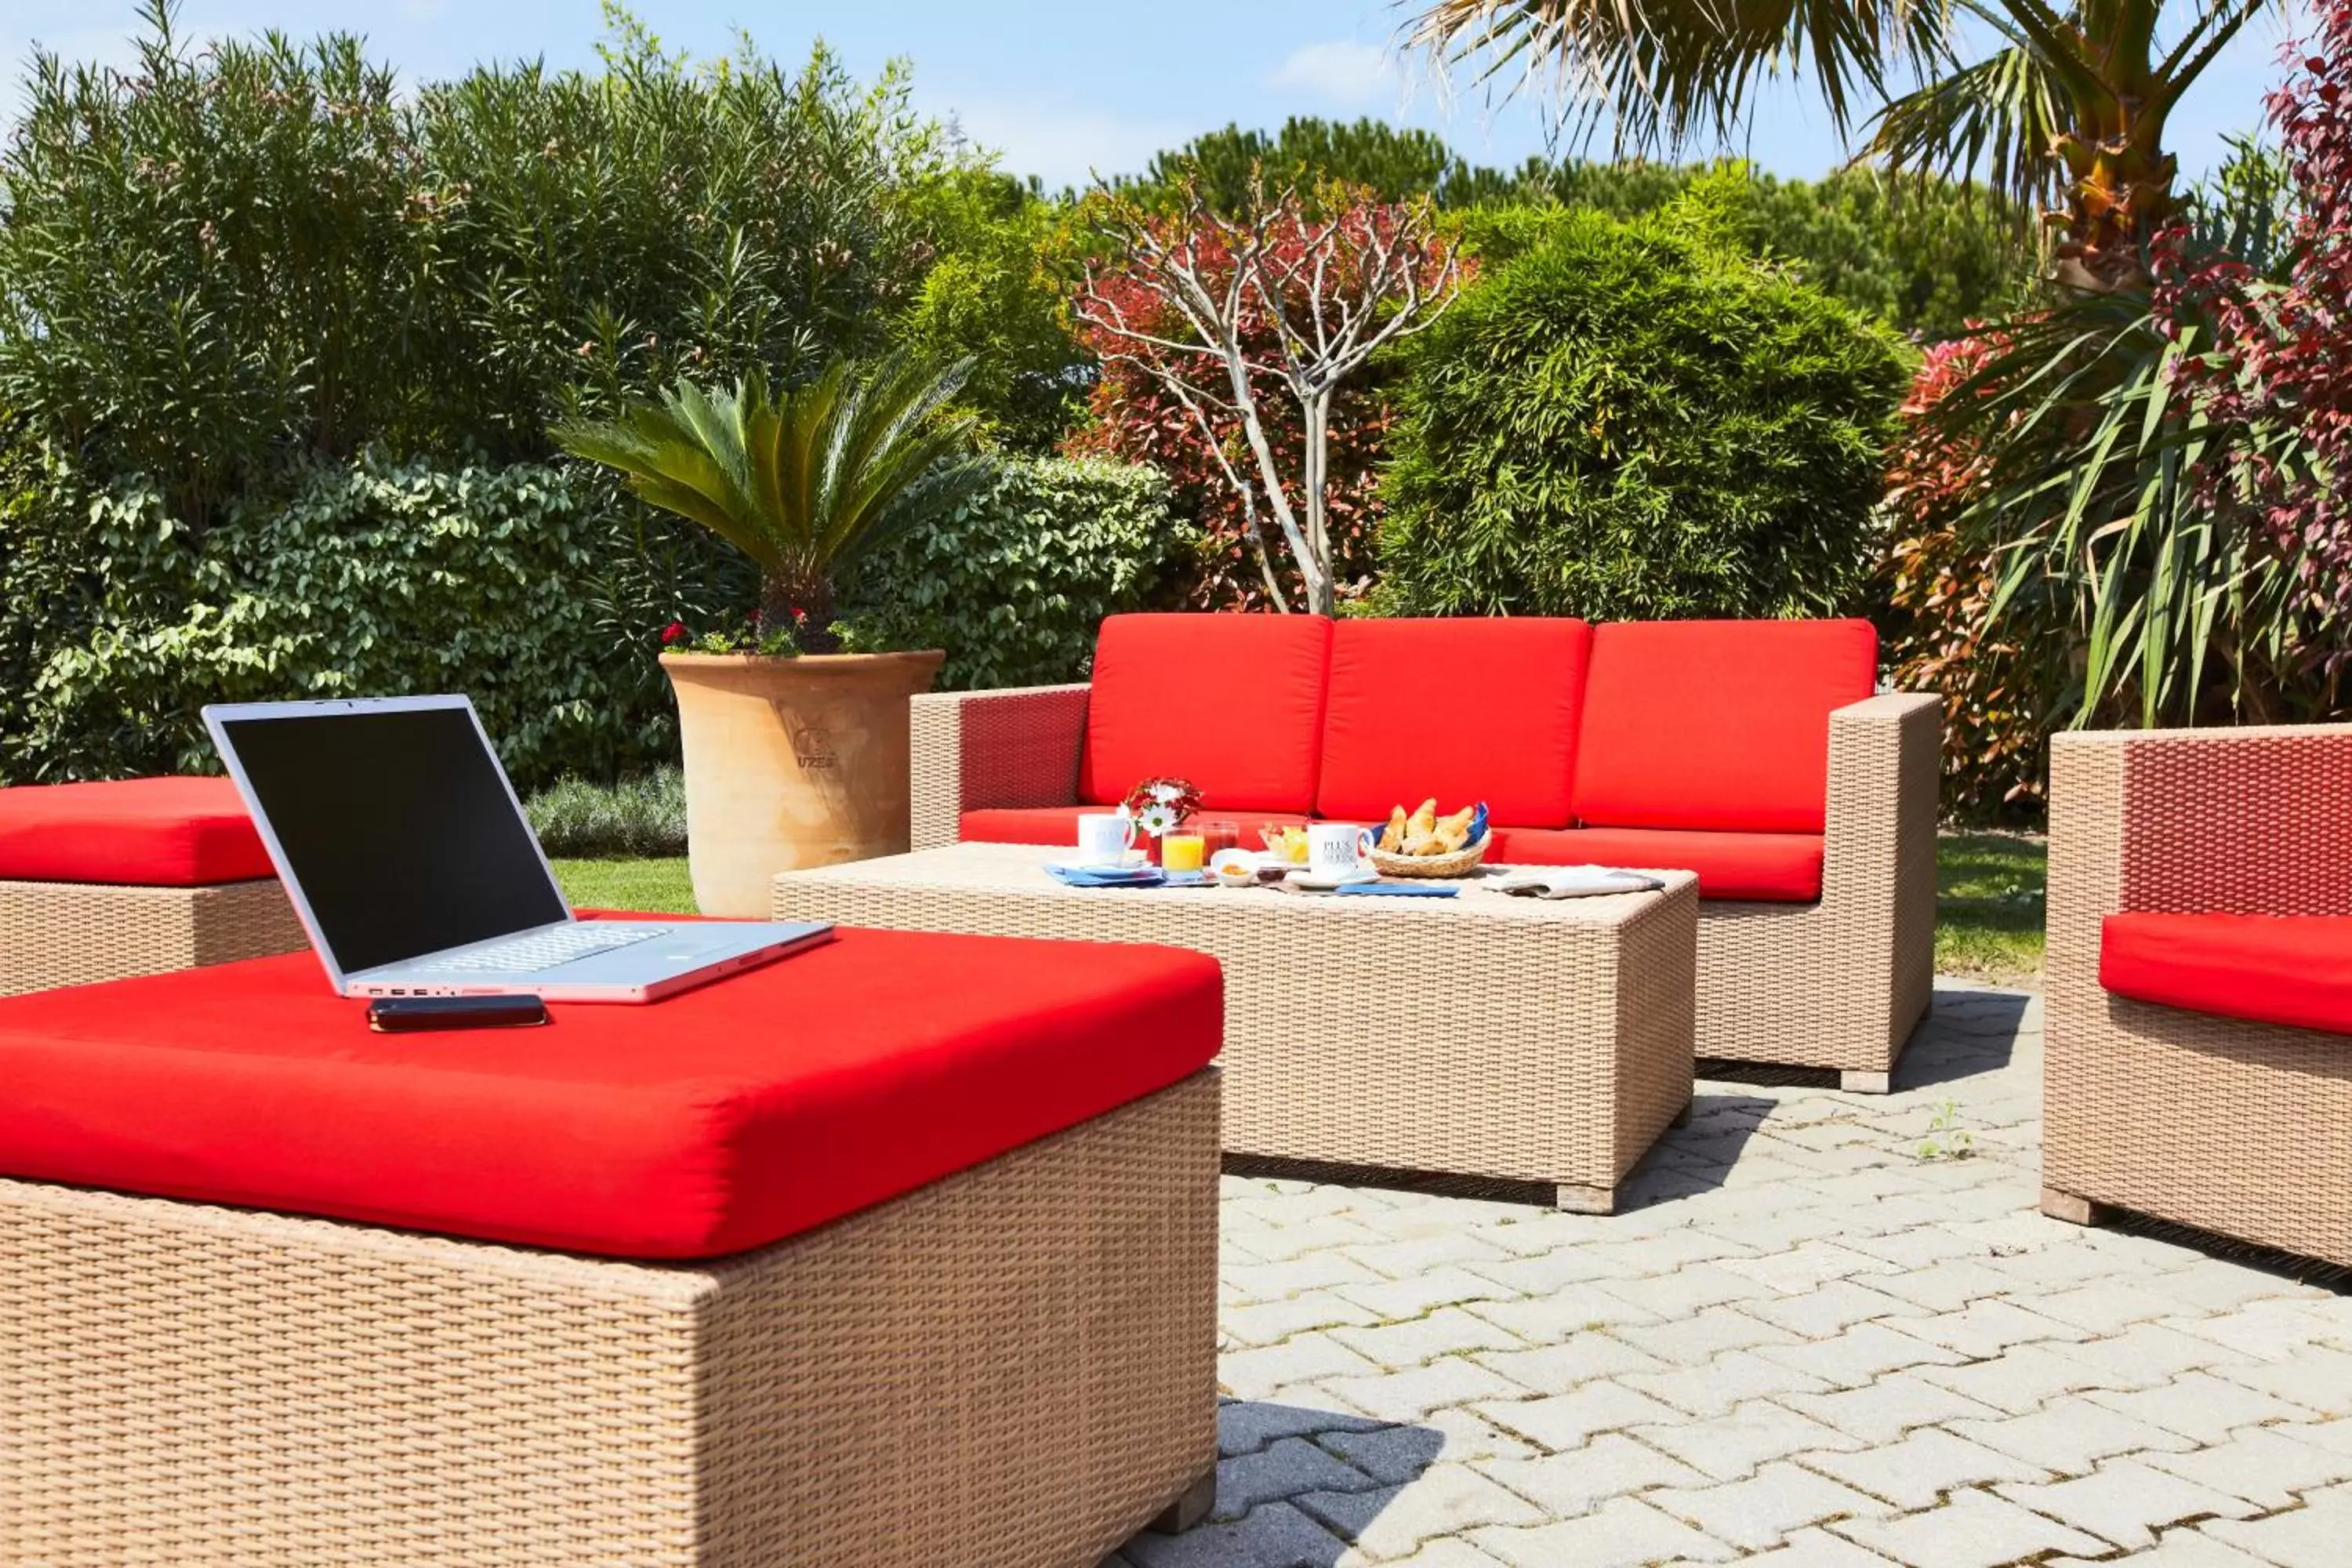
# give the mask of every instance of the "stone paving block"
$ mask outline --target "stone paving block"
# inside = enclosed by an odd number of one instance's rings
[[[1862,1222],[1866,1228],[1846,1236],[1844,1245],[1903,1268],[1923,1268],[1946,1260],[1958,1258],[1981,1259],[1990,1255],[1987,1244],[1955,1233],[1937,1222],[1951,1216],[1948,1210],[1925,1222],[1909,1216],[1896,1221],[1881,1212]],[[1883,1209],[1926,1201],[1898,1197],[1876,1206]]]
[[[1446,1306],[1516,1299],[1517,1291],[1484,1274],[1458,1268],[1443,1268],[1404,1279],[1388,1279],[1350,1260],[1357,1278],[1333,1287],[1333,1292],[1376,1313],[1382,1321],[1413,1318]]]
[[[2173,1530],[2163,1534],[2155,1547],[2119,1558],[2110,1556],[2100,1561],[2100,1568],[2121,1561],[2133,1568],[2269,1568],[2262,1560],[2224,1545],[2193,1528]],[[2094,1568],[2093,1560],[2068,1556],[2049,1559],[2046,1568]]]
[[[1808,1374],[1764,1359],[1749,1351],[1733,1351],[1701,1365],[1675,1367],[1669,1370],[1630,1373],[1620,1379],[1627,1385],[1704,1419],[1723,1416],[1748,1399],[1822,1392],[1827,1385]]]
[[[1408,1557],[1389,1559],[1383,1568],[1502,1568],[1499,1560],[1479,1550],[1462,1538],[1442,1538],[1432,1541]],[[1334,1568],[1358,1568],[1359,1564],[1375,1562],[1373,1558],[1352,1548],[1339,1558]]]
[[[2313,1300],[2324,1299],[2325,1293],[2299,1281],[2257,1268],[2248,1268],[2179,1248],[2192,1261],[2165,1280],[2165,1293],[2185,1305],[2210,1315],[2228,1312],[2259,1301],[2281,1299]]]
[[[1770,1551],[1741,1557],[1742,1568],[1889,1568],[1890,1560],[1818,1527],[1793,1533],[1784,1544]]]
[[[1502,1262],[1511,1256],[1467,1230],[1418,1237],[1404,1240],[1354,1243],[1340,1247],[1341,1254],[1391,1279],[1411,1279],[1444,1266]]]
[[[2197,1446],[2188,1437],[2114,1411],[2087,1394],[2065,1396],[2025,1414],[1988,1420],[1958,1420],[1945,1428],[1958,1436],[2012,1456],[2060,1476],[2082,1476],[2113,1457],[2150,1451],[2182,1452]]]
[[[2096,1336],[2115,1335],[2135,1325],[2169,1317],[2179,1310],[2179,1304],[2161,1291],[2132,1282],[2105,1279],[2059,1291],[2032,1296],[2032,1310],[2081,1328]]]
[[[1863,1321],[1913,1313],[1916,1306],[1854,1279],[1840,1279],[1805,1292],[1776,1300],[1759,1300],[1742,1307],[1749,1315],[1806,1339],[1828,1338]]]
[[[1612,1432],[1594,1436],[1584,1447],[1538,1457],[1491,1460],[1479,1466],[1486,1474],[1559,1519],[1581,1516],[1612,1499],[1662,1487],[1696,1488],[1709,1484],[1706,1475],[1625,1435]]]
[[[1791,1295],[1817,1289],[1832,1282],[1861,1276],[1875,1276],[1895,1272],[1895,1265],[1831,1240],[1806,1241],[1790,1249],[1750,1258],[1723,1259],[1721,1266],[1726,1271],[1750,1279],[1780,1294]]]
[[[1667,1364],[1607,1332],[1586,1332],[1544,1348],[1482,1353],[1475,1357],[1478,1363],[1535,1394],[1561,1394],[1597,1378],[1615,1378],[1630,1373],[1660,1371]]]
[[[1346,1548],[1341,1541],[1292,1505],[1277,1502],[1260,1507],[1238,1521],[1203,1524],[1180,1535],[1165,1536],[1148,1531],[1137,1535],[1122,1551],[1139,1568],[1331,1568]]]
[[[1328,1291],[1317,1290],[1295,1296],[1231,1307],[1220,1312],[1220,1326],[1231,1339],[1244,1345],[1256,1346],[1276,1343],[1302,1332],[1349,1324],[1380,1323],[1381,1316],[1371,1309]]]
[[[1483,1404],[1473,1407],[1475,1415],[1555,1451],[1578,1448],[1597,1434],[1673,1418],[1679,1413],[1660,1402],[1613,1383],[1601,1382],[1586,1384],[1567,1394],[1517,1401]]]
[[[1217,1496],[1212,1518],[1226,1521],[1235,1521],[1265,1503],[1291,1499],[1310,1490],[1366,1490],[1381,1485],[1372,1478],[1356,1470],[1306,1437],[1285,1437],[1257,1450],[1223,1460],[1218,1467]]]
[[[2090,1337],[2084,1330],[2030,1311],[2006,1300],[1979,1300],[1966,1308],[1928,1317],[1888,1320],[1885,1327],[1956,1352],[1972,1360],[1993,1357],[2019,1344],[2055,1342],[2078,1342]]]
[[[1719,1308],[1691,1317],[1653,1323],[1630,1323],[1614,1328],[1611,1332],[1659,1360],[1679,1365],[1703,1365],[1731,1351],[1763,1348],[1796,1349],[1807,1343],[1787,1331],[1730,1308]]]
[[[2352,1542],[2352,1488],[2337,1487],[2307,1495],[2305,1508],[2246,1521],[2218,1521],[2200,1527],[2202,1533],[2278,1568],[2342,1568],[2347,1559],[2347,1542]]]
[[[1897,1371],[1933,1364],[1955,1365],[1964,1359],[1958,1352],[1909,1334],[1899,1333],[1881,1322],[1864,1322],[1828,1340],[1763,1347],[1758,1352],[1766,1358],[1812,1375],[1835,1388],[1860,1388]]]
[[[1749,1553],[1775,1547],[1803,1528],[1848,1518],[1883,1517],[1891,1511],[1885,1505],[1814,1473],[1786,1463],[1766,1465],[1746,1479],[1698,1490],[1662,1490],[1646,1494],[1644,1500]]]
[[[2259,1423],[2314,1419],[2319,1412],[2204,1373],[2193,1373],[2158,1388],[2094,1394],[2088,1397],[2126,1415],[2207,1444],[2219,1444],[2238,1427]]]
[[[1334,1251],[1281,1262],[1237,1263],[1222,1258],[1219,1281],[1246,1301],[1265,1301],[1344,1285],[1380,1280],[1380,1275]]]
[[[2098,1538],[2051,1521],[1983,1492],[1965,1490],[1944,1507],[1888,1520],[1854,1520],[1827,1528],[1910,1568],[2002,1568],[2047,1552],[2098,1553],[2107,1549]]]
[[[1383,1425],[1352,1412],[1336,1411],[1323,1405],[1248,1401],[1221,1402],[1217,1415],[1220,1453],[1228,1457],[1257,1450],[1283,1438],[1340,1431],[1370,1431]]]
[[[2315,1300],[2272,1299],[2211,1316],[2167,1319],[2167,1324],[2187,1334],[2222,1344],[2258,1363],[2275,1365],[2291,1362],[2309,1374],[2327,1373],[2332,1387],[2352,1392],[2352,1355],[2330,1347],[2330,1342],[2352,1331],[2352,1304],[2329,1297]]]
[[[1524,1348],[1524,1342],[1495,1323],[1453,1306],[1417,1317],[1365,1327],[1350,1325],[1332,1328],[1331,1338],[1382,1366],[1398,1370],[1423,1364],[1441,1356],[1478,1351]]]
[[[1465,1409],[1438,1410],[1412,1425],[1384,1425],[1361,1430],[1341,1429],[1318,1433],[1316,1441],[1347,1463],[1385,1485],[1404,1485],[1442,1458],[1450,1463],[1526,1458],[1539,1452],[1534,1446],[1507,1433]]]
[[[1667,1560],[1711,1563],[1735,1560],[1735,1549],[1633,1498],[1618,1498],[1582,1518],[1528,1528],[1486,1530],[1473,1533],[1473,1542],[1514,1568],[1637,1568]]]
[[[2300,1424],[2242,1427],[2223,1443],[2177,1453],[2152,1453],[2140,1456],[2144,1462],[2167,1473],[2242,1498],[2267,1510],[2294,1507],[2303,1493],[2352,1479],[2352,1448],[2313,1440],[2314,1427]]]
[[[1918,1377],[2010,1414],[2024,1414],[2064,1394],[2099,1389],[2120,1389],[2147,1386],[2151,1380],[2084,1359],[2080,1345],[2055,1347],[2029,1343],[1986,1361],[1921,1367]]]
[[[1336,1249],[1346,1246],[1377,1244],[1382,1239],[1377,1231],[1345,1215],[1327,1215],[1308,1218],[1294,1225],[1244,1225],[1232,1238],[1245,1246],[1257,1257],[1268,1262],[1286,1261],[1311,1253]]]
[[[1364,1491],[1314,1492],[1297,1498],[1296,1505],[1374,1563],[1406,1556],[1433,1538],[1462,1534],[1482,1526],[1531,1525],[1545,1522],[1547,1516],[1535,1505],[1465,1464],[1439,1464],[1404,1486]]]
[[[1507,1330],[1531,1344],[1558,1343],[1581,1334],[1632,1323],[1659,1322],[1658,1315],[1592,1286],[1572,1284],[1547,1296],[1465,1303],[1466,1310]]]
[[[1809,1241],[1844,1237],[1850,1228],[1837,1216],[1820,1209],[1790,1209],[1776,1204],[1759,1204],[1757,1213],[1740,1215],[1724,1202],[1709,1203],[1706,1217],[1696,1221],[1693,1228],[1737,1239],[1761,1255],[1782,1251]]]
[[[1219,1380],[1228,1393],[1244,1399],[1263,1398],[1283,1386],[1336,1376],[1360,1376],[1382,1372],[1378,1364],[1350,1350],[1322,1331],[1296,1335],[1276,1345],[1230,1352],[1219,1357]]]
[[[1753,1247],[1713,1234],[1687,1226],[1654,1236],[1597,1243],[1583,1248],[1584,1255],[1622,1279],[1641,1279],[1675,1271],[1692,1264],[1711,1262],[1728,1258],[1753,1257]]]
[[[1813,1394],[1798,1394],[1780,1395],[1780,1401],[1832,1428],[1869,1444],[1890,1443],[1909,1430],[1959,1420],[1997,1418],[1998,1410],[1929,1381],[1914,1372],[1904,1372],[1854,1388]]]
[[[1345,1405],[1379,1418],[1395,1421],[1414,1421],[1438,1409],[1517,1395],[1523,1391],[1511,1382],[1465,1358],[1457,1356],[1441,1359],[1423,1366],[1370,1376],[1325,1376],[1319,1384]]]
[[[1775,1298],[1781,1292],[1712,1261],[1688,1264],[1675,1270],[1635,1279],[1611,1279],[1598,1281],[1596,1288],[1666,1319],[1686,1319],[1716,1307],[1761,1298]]]
[[[2244,1500],[2152,1468],[2133,1458],[2116,1460],[2087,1475],[2043,1486],[2001,1486],[1993,1489],[2010,1500],[2129,1550],[2154,1545],[2159,1529],[2211,1519],[2240,1519],[2263,1511]]]
[[[1874,1283],[1881,1292],[1906,1303],[1906,1314],[1954,1312],[1979,1300],[2005,1296],[2017,1288],[2015,1283],[1977,1257],[1946,1258],[1925,1268],[1890,1273]]]
[[[1509,1295],[1547,1296],[1566,1288],[1616,1278],[1580,1247],[1561,1247],[1535,1256],[1501,1256],[1472,1265],[1469,1271],[1506,1288]]]
[[[1934,1428],[1921,1428],[1896,1442],[1850,1452],[1806,1454],[1803,1463],[1859,1490],[1910,1511],[1932,1508],[1946,1493],[2002,1481],[2040,1482],[2053,1479],[2039,1467]]]
[[[1738,1480],[1753,1474],[1764,1465],[1796,1454],[1859,1447],[1858,1441],[1785,1407],[1763,1399],[1740,1405],[1727,1415],[1706,1421],[1683,1420],[1633,1428],[1631,1435],[1720,1481]]]

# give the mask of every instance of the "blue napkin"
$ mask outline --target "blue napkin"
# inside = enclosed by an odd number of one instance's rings
[[[1381,881],[1363,881],[1342,884],[1331,889],[1336,894],[1359,895],[1380,895],[1414,897],[1454,897],[1460,889],[1455,886],[1431,882]]]
[[[1085,868],[1050,863],[1046,868],[1050,875],[1066,885],[1079,888],[1150,888],[1163,885],[1169,878],[1160,868],[1147,866],[1128,868]]]

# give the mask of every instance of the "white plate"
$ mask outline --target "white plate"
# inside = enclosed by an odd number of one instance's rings
[[[1286,884],[1303,890],[1317,891],[1331,890],[1341,886],[1379,880],[1379,873],[1368,870],[1354,875],[1334,878],[1321,876],[1303,868],[1288,872],[1284,879]]]

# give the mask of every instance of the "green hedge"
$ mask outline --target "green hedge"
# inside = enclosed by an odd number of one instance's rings
[[[1405,614],[1576,614],[1596,618],[1805,616],[1854,609],[1875,550],[1872,511],[1881,491],[1882,448],[1905,382],[1906,352],[1892,333],[1736,248],[1705,208],[1685,201],[1661,216],[1624,223],[1591,211],[1559,215],[1527,253],[1484,276],[1415,346],[1387,480],[1378,607]]]
[[[1051,683],[1084,678],[1098,625],[1106,615],[1146,607],[1160,595],[1170,567],[1197,546],[1193,529],[1175,517],[1169,483],[1156,469],[1093,458],[1007,459],[994,483],[957,511],[953,523],[900,541],[861,570],[844,629],[851,646],[860,647],[943,647],[950,653],[939,684],[959,689]]]
[[[675,755],[672,708],[651,656],[652,632],[684,597],[724,598],[731,568],[697,536],[673,532],[591,474],[543,465],[446,469],[363,458],[347,468],[314,470],[284,505],[239,508],[202,535],[173,516],[154,490],[128,488],[77,498],[66,475],[0,515],[0,586],[12,608],[0,661],[0,775],[22,781],[213,768],[197,711],[205,702],[460,690],[473,696],[510,770],[527,786],[570,772],[603,778]]]

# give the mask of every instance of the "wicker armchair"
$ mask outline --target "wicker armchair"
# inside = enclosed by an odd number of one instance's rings
[[[2352,726],[2068,734],[2055,738],[2052,765],[2042,1212],[2077,1224],[2094,1223],[2109,1205],[2344,1265],[2352,1265],[2352,1038],[2182,1010],[2112,994],[2100,984],[2103,921],[2116,913],[2352,915]]]
[[[1886,694],[1852,703],[1831,715],[1822,898],[1814,904],[1703,900],[1699,912],[1696,1052],[1702,1057],[1833,1068],[1850,1091],[1886,1092],[1899,1054],[1932,999],[1940,700],[1930,694]],[[962,812],[992,808],[1066,805],[1076,801],[1089,688],[1071,685],[918,696],[912,706],[912,847],[921,849],[957,842]]]

